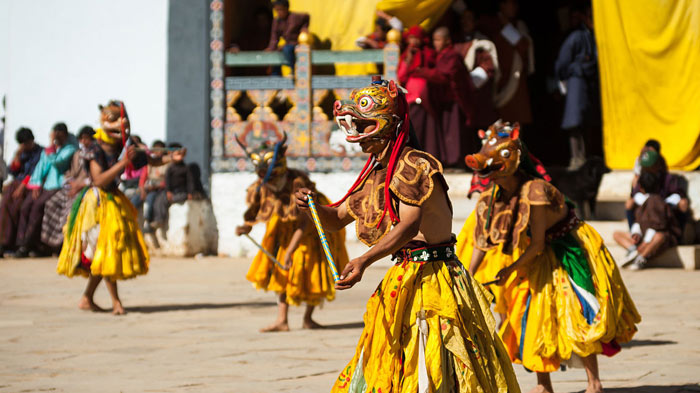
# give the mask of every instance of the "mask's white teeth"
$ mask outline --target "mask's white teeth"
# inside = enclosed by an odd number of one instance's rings
[[[344,130],[344,128],[341,123],[339,117],[336,116],[335,119],[336,122],[339,128],[339,129]]]
[[[356,127],[352,120],[352,116],[350,114],[346,114],[345,116],[345,120],[349,129],[352,131],[356,131]]]
[[[489,166],[492,164],[493,160],[493,158],[489,158],[486,162],[486,165]]]

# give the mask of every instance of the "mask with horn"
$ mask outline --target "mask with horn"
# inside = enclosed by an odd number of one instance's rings
[[[480,151],[465,158],[466,163],[479,177],[492,179],[508,177],[514,174],[517,170],[520,164],[522,149],[521,143],[519,137],[519,123],[512,124],[498,120],[485,131],[479,129],[478,134],[482,142],[482,147]]]
[[[248,157],[253,163],[255,167],[255,171],[264,184],[265,183],[282,175],[287,171],[287,167],[285,154],[287,149],[286,143],[287,139],[287,135],[284,131],[282,140],[277,142],[271,141],[264,141],[255,147],[248,146],[236,136],[236,140]]]

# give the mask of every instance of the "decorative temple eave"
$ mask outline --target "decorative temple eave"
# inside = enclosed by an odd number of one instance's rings
[[[236,140],[236,136],[250,145],[263,140],[281,138],[283,131],[288,134],[287,160],[289,165],[300,169],[323,172],[360,169],[364,162],[359,151],[350,149],[354,147],[344,142],[343,134],[335,133],[337,125],[321,107],[322,101],[347,97],[352,89],[368,85],[371,76],[351,76],[313,75],[316,66],[332,65],[340,63],[375,63],[383,66],[385,79],[395,79],[398,64],[400,32],[390,31],[389,36],[390,42],[381,50],[336,51],[328,50],[311,50],[309,34],[302,33],[295,51],[296,59],[293,76],[229,76],[224,79],[219,93],[214,87],[220,85],[213,77],[220,75],[217,67],[251,67],[282,66],[285,60],[280,52],[268,52],[254,51],[212,55],[212,127],[212,168],[213,172],[245,171],[253,169]],[[243,99],[252,109],[248,115],[239,113],[237,107]],[[274,104],[287,108],[286,113],[280,115],[273,108]],[[223,11],[216,6],[217,0],[212,0],[212,14]],[[212,38],[215,34],[217,17],[212,16]],[[225,100],[218,101],[219,94],[225,95]],[[217,114],[224,114],[219,123]],[[216,45],[212,44],[212,54]],[[214,127],[223,124],[222,128]]]

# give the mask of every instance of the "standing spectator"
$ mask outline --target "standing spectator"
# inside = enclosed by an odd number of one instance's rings
[[[0,257],[6,251],[15,247],[16,233],[19,222],[20,209],[26,195],[26,186],[29,181],[33,171],[39,160],[43,148],[34,142],[34,137],[32,131],[28,128],[22,127],[16,133],[16,140],[19,146],[9,167],[9,172],[14,178],[12,182],[4,188],[2,200],[0,204]]]
[[[404,35],[406,46],[400,55],[397,71],[397,76],[401,85],[407,89],[406,98],[409,104],[422,103],[427,106],[428,102],[428,91],[427,82],[424,77],[419,77],[416,71],[423,68],[432,68],[435,66],[436,54],[434,49],[429,46],[429,43],[424,31],[420,26],[412,26]]]
[[[15,257],[22,258],[29,256],[30,252],[41,252],[39,245],[40,236],[45,204],[52,197],[62,188],[64,180],[64,174],[70,167],[71,161],[77,147],[68,141],[69,136],[67,126],[63,123],[57,123],[53,128],[50,134],[50,145],[42,151],[38,162],[26,187],[32,191],[25,198],[21,207],[17,231],[16,243],[18,247]]]
[[[500,70],[500,75],[495,82],[496,86],[495,104],[499,112],[500,117],[526,125],[532,122],[530,95],[527,83],[527,76],[535,72],[533,43],[525,23],[517,18],[518,12],[518,4],[516,0],[499,0],[499,11],[495,18],[485,19],[482,29],[491,39],[496,46]]]
[[[74,152],[71,161],[70,169],[65,173],[63,187],[46,202],[44,215],[42,223],[41,238],[41,242],[50,248],[52,252],[59,251],[62,245],[64,236],[62,230],[66,222],[72,206],[81,190],[90,185],[89,175],[83,159],[83,151],[90,148],[94,140],[93,136],[95,132],[92,127],[86,125],[82,127],[78,135],[79,149]]]
[[[467,153],[473,153],[479,150],[480,144],[476,129],[486,129],[499,118],[494,103],[494,81],[499,72],[497,51],[494,43],[476,29],[475,15],[472,10],[466,9],[462,14],[462,42],[455,44],[455,49],[462,57],[469,73],[474,89],[474,116],[470,127],[464,140],[465,144],[464,149]]]
[[[566,94],[564,113],[561,126],[569,135],[571,157],[569,167],[575,169],[583,165],[586,158],[586,139],[590,140],[592,133],[600,127],[600,94],[596,44],[593,30],[592,11],[589,4],[585,10],[585,18],[577,30],[573,31],[567,38],[560,49],[555,65],[555,72],[559,80],[563,83]]]
[[[265,50],[270,51],[277,50],[280,38],[284,38],[284,45],[282,48],[282,52],[285,58],[286,64],[294,70],[295,60],[295,47],[298,42],[298,37],[301,32],[308,32],[308,28],[310,17],[308,13],[298,13],[289,11],[289,2],[286,0],[275,0],[273,3],[273,9],[276,15],[272,25],[269,44]],[[281,75],[281,67],[274,67],[272,75]]]
[[[377,10],[377,17],[375,21],[375,31],[368,35],[360,37],[356,41],[356,45],[363,49],[383,49],[387,42],[387,34],[392,28],[402,33],[403,29],[403,24],[399,19],[380,10]]]
[[[465,131],[473,116],[473,105],[471,97],[473,88],[462,57],[454,50],[449,31],[446,27],[440,27],[433,32],[433,45],[437,53],[435,68],[418,68],[413,74],[422,77],[428,82],[431,107],[435,109],[437,123],[437,127],[415,130],[420,143],[425,150],[435,156],[446,166],[455,166],[463,163],[465,153],[462,149]]]
[[[132,203],[138,210],[145,204],[145,208],[144,217],[146,222],[153,222],[154,218],[153,207],[157,196],[165,187],[165,173],[170,163],[159,166],[147,166],[147,169],[143,172],[139,181],[139,193],[130,198]],[[166,154],[166,146],[164,142],[157,140],[152,143],[151,156],[160,159]]]
[[[660,193],[661,185],[661,176],[657,173],[646,171],[639,176],[639,192],[634,198],[637,206],[635,210],[635,223],[631,228],[629,233],[618,231],[614,232],[614,238],[618,244],[624,247],[628,250],[623,266],[630,264],[631,270],[639,270],[645,267],[649,259],[659,254],[670,247],[677,245],[682,234],[682,230],[671,207]]]
[[[407,90],[406,97],[409,107],[409,113],[414,130],[436,129],[436,114],[430,104],[428,85],[425,78],[418,76],[417,71],[422,68],[434,68],[436,56],[435,50],[429,44],[429,40],[424,31],[419,25],[411,27],[403,36],[406,46],[400,55],[397,71],[397,76],[401,85]]]
[[[129,199],[133,201],[134,197],[139,194],[139,182],[142,175],[147,169],[147,166],[143,166],[136,170],[133,165],[127,167],[122,175],[121,174],[120,188]],[[148,154],[148,147],[144,144],[139,136],[135,135],[130,136],[132,142],[137,148],[146,151]]]
[[[184,203],[185,201],[194,199],[196,191],[195,181],[189,167],[184,161],[186,155],[186,151],[180,143],[172,143],[168,146],[172,149],[180,149],[172,152],[172,162],[165,172],[165,189],[159,193],[154,202],[154,216],[151,225],[152,228],[167,227],[169,217],[168,210],[170,206],[175,203]]]

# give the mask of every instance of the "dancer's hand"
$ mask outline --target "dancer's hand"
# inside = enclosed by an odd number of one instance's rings
[[[295,192],[295,199],[297,207],[302,210],[308,210],[308,195],[315,197],[314,193],[309,189],[307,188],[301,188]]]
[[[245,224],[236,227],[236,235],[239,236],[240,236],[244,234],[248,234],[252,229],[253,228],[249,225]]]
[[[506,282],[512,273],[514,269],[514,265],[510,265],[502,269],[497,273],[496,277],[499,281],[496,284],[500,286],[505,285]]]
[[[286,270],[289,270],[292,266],[293,258],[292,260],[293,252],[286,252],[283,260],[283,264]]]
[[[631,235],[632,239],[633,240],[635,245],[639,245],[640,244],[642,240],[642,236],[639,234],[635,233]]]
[[[335,284],[335,288],[339,290],[349,289],[361,280],[364,271],[366,267],[366,263],[364,259],[360,258],[355,258],[348,263],[340,275],[340,279]]]
[[[33,200],[37,200],[39,197],[41,193],[41,188],[36,188],[32,190],[32,196]]]

